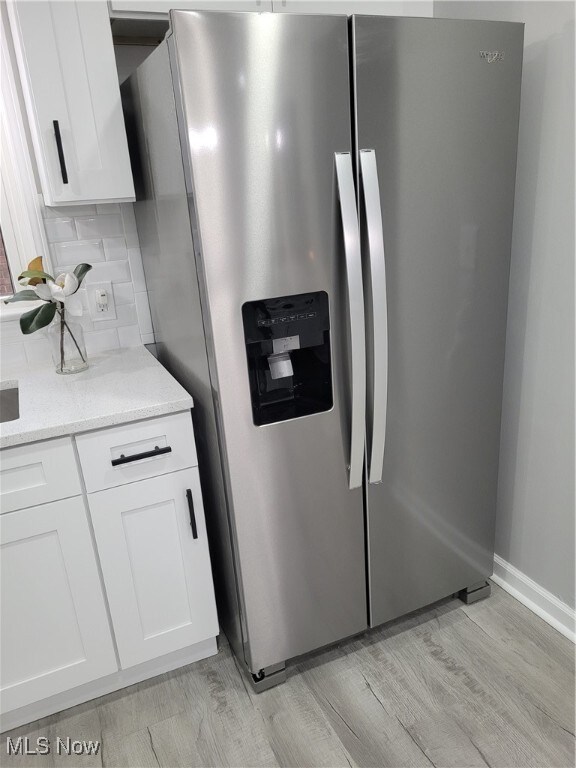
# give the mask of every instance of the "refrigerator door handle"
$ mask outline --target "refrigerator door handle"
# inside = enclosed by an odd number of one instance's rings
[[[349,488],[353,489],[362,486],[365,432],[366,365],[363,287],[359,225],[351,153],[335,153],[336,173],[342,222],[348,292],[348,304],[351,347],[351,421],[350,444]]]
[[[382,479],[386,430],[388,375],[388,336],[387,313],[387,294],[384,239],[376,156],[374,149],[365,149],[360,151],[360,167],[366,218],[371,288],[373,345],[372,354],[373,369],[372,438],[369,459],[368,479],[370,483],[380,483]]]

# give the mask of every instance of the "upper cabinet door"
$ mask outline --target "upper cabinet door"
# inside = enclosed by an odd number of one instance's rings
[[[272,0],[273,12],[309,13],[314,14],[341,14],[350,15],[354,14],[429,17],[433,17],[433,0],[301,0]]]
[[[171,9],[182,10],[244,11],[267,12],[272,12],[272,0],[110,0],[110,16],[127,16],[134,17],[161,14],[167,16]]]
[[[120,96],[108,10],[106,2],[14,0],[9,4],[11,25],[31,132],[45,204],[52,206],[91,202],[134,201],[134,190]]]

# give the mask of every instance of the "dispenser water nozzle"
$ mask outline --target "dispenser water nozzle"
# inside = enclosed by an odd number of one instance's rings
[[[289,352],[281,352],[283,353],[273,354],[267,357],[271,378],[274,380],[291,376],[293,376],[293,367]]]

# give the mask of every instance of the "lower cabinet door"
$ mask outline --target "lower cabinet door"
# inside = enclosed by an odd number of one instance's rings
[[[49,503],[2,515],[0,519],[1,565],[1,599],[2,611],[1,634],[0,695],[2,711],[8,712],[117,671],[118,666],[114,649],[84,503],[81,496]]]
[[[121,665],[126,668],[216,636],[218,628],[213,585],[198,471],[193,468],[90,494],[89,501],[95,533]]]

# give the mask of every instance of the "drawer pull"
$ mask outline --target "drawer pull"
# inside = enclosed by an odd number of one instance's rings
[[[127,456],[121,454],[119,458],[113,459],[111,461],[112,466],[116,466],[128,463],[169,453],[173,450],[170,446],[162,447],[155,446],[154,450],[144,452]]]
[[[186,492],[190,516],[190,522],[192,530],[192,534],[194,539],[198,538],[194,507],[192,493],[191,489],[187,489]]]

